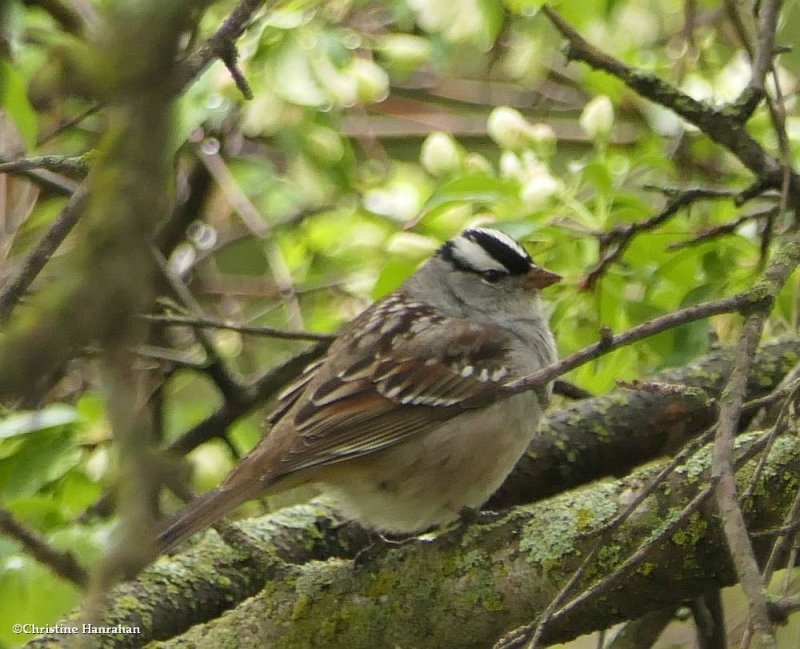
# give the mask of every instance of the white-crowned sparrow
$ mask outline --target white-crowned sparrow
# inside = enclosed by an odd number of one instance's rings
[[[463,508],[479,508],[500,485],[531,441],[541,416],[543,393],[526,392],[496,402],[497,389],[508,381],[527,375],[555,360],[555,344],[541,305],[539,290],[558,281],[561,277],[535,264],[521,246],[500,231],[472,227],[448,242],[398,290],[377,302],[344,327],[324,357],[307,368],[300,378],[283,392],[270,419],[272,430],[215,490],[201,496],[179,513],[158,536],[158,548],[164,551],[211,524],[243,502],[265,493],[312,482],[335,497],[342,513],[370,527],[389,532],[412,533],[455,520]]]

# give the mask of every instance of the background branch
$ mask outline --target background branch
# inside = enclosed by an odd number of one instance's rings
[[[82,215],[85,206],[88,193],[87,185],[83,182],[72,195],[64,208],[34,249],[26,258],[17,272],[5,284],[0,290],[0,324],[6,323],[17,303],[21,300],[25,292],[47,263]]]
[[[716,482],[715,496],[722,518],[725,535],[738,575],[750,604],[753,617],[753,627],[760,636],[764,647],[775,646],[774,631],[767,606],[764,590],[765,586],[748,534],[746,523],[736,495],[736,485],[733,475],[733,439],[738,422],[751,363],[756,351],[760,337],[774,298],[800,262],[800,236],[796,235],[783,244],[762,277],[753,290],[762,294],[769,299],[756,306],[747,316],[742,334],[736,348],[736,360],[728,383],[720,401],[720,411],[714,445],[712,476]]]
[[[70,552],[64,552],[52,547],[46,539],[37,532],[15,519],[11,512],[4,508],[0,508],[0,532],[19,542],[27,553],[46,566],[58,575],[82,589],[87,588],[89,581],[88,576],[84,569]]]
[[[714,141],[733,153],[740,161],[758,177],[769,178],[772,187],[780,187],[782,183],[782,167],[773,157],[769,156],[757,142],[729,115],[713,108],[688,96],[658,77],[631,67],[590,45],[552,7],[545,5],[543,10],[552,23],[568,41],[567,55],[569,59],[582,61],[597,69],[603,70],[619,78],[629,87],[644,97],[671,110],[695,126]],[[793,173],[791,182],[796,194],[799,185]]]

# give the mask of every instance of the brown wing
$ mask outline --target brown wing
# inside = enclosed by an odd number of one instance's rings
[[[285,392],[274,420],[277,434],[291,434],[293,439],[284,449],[279,475],[314,466],[329,464],[383,449],[435,428],[440,421],[454,416],[465,409],[480,407],[493,401],[498,388],[508,376],[508,335],[497,327],[482,325],[463,319],[445,317],[428,305],[404,302],[402,296],[395,295],[369,309],[344,331],[323,362],[315,367]]]

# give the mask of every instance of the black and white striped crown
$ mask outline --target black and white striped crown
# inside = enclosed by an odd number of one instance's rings
[[[439,250],[439,254],[460,270],[475,273],[484,277],[497,279],[503,276],[526,274],[532,267],[533,263],[527,252],[513,239],[500,231],[476,227],[465,230],[457,237],[445,243]]]

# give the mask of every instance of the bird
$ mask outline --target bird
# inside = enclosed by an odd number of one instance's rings
[[[525,248],[499,229],[470,227],[443,244],[400,288],[373,304],[343,327],[324,355],[309,366],[280,395],[268,421],[271,430],[216,488],[196,498],[163,525],[155,543],[159,553],[168,552],[197,532],[219,521],[246,500],[312,483],[333,498],[338,513],[378,533],[409,535],[455,522],[464,511],[477,511],[504,481],[535,435],[552,386],[497,399],[503,385],[555,362],[556,347],[540,293],[545,288],[561,280],[561,276],[535,263]]]

